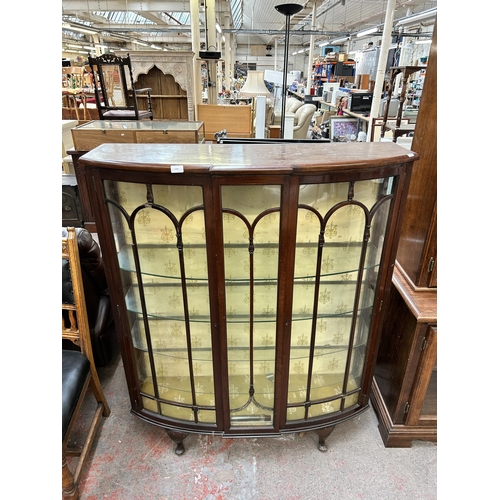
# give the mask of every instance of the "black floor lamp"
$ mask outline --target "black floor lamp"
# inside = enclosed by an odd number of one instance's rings
[[[299,12],[303,9],[303,6],[295,3],[289,3],[285,4],[281,4],[274,7],[280,13],[286,16],[285,46],[283,73],[282,97],[281,95],[282,103],[280,133],[280,138],[284,139],[284,128],[285,122],[286,92],[287,74],[288,58],[289,40],[290,20],[291,16]]]

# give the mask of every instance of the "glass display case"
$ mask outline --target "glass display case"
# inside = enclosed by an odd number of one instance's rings
[[[385,294],[391,278],[401,214],[412,163],[418,156],[401,147],[391,143],[172,145],[104,144],[79,159],[87,177],[100,241],[106,263],[133,413],[166,429],[178,445],[177,454],[184,451],[182,439],[189,431],[233,436],[278,435],[299,430],[318,430],[321,451],[334,425],[367,409]]]
[[[80,125],[72,129],[73,143],[76,151],[88,151],[104,143],[203,143],[205,139],[205,127],[203,121],[145,120],[138,121],[130,120],[123,121],[113,120],[95,120]]]

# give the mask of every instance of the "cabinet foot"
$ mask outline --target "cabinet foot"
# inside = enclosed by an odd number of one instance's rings
[[[329,449],[325,443],[326,438],[331,434],[335,427],[336,426],[332,426],[314,431],[318,434],[319,438],[318,447],[319,451],[324,452],[325,452]]]
[[[172,431],[166,430],[168,431],[166,431],[169,437],[175,442],[177,446],[176,445],[175,454],[180,455],[184,454],[185,450],[184,446],[183,441],[188,435],[188,433]]]

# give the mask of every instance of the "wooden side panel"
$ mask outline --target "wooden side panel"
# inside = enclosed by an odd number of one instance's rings
[[[198,106],[198,121],[205,121],[205,136],[207,140],[213,140],[215,133],[225,129],[227,132],[227,137],[232,137],[249,138],[253,136],[252,131],[252,105],[219,105],[203,104]]]
[[[417,371],[416,382],[410,398],[411,402],[406,422],[407,425],[424,425],[428,420],[431,425],[436,425],[437,417],[437,389],[431,381],[435,382],[437,373],[434,369],[437,357],[437,327],[429,326],[425,337],[426,345]]]
[[[161,131],[143,131],[137,132],[137,143],[198,143],[198,133],[194,131],[187,131],[173,130],[163,134]]]
[[[375,372],[375,377],[387,409],[393,420],[395,415],[402,406],[409,396],[409,389],[406,395],[402,393],[408,369],[408,364],[414,341],[414,333],[417,326],[416,318],[410,312],[401,296],[392,283],[380,343]]]
[[[432,250],[432,245],[428,245],[428,240],[436,237],[436,226],[430,226],[436,204],[437,194],[437,47],[436,41],[437,31],[436,25],[433,35],[433,39],[429,56],[421,102],[412,145],[412,150],[419,154],[419,158],[414,165],[402,227],[397,256],[397,260],[416,287],[427,287],[432,285],[428,270],[429,261],[432,256],[436,261],[436,256],[425,252]]]
[[[135,131],[131,130],[95,130],[89,129],[83,130],[77,129],[73,129],[72,132],[75,150],[80,151],[89,151],[102,144],[107,143],[131,143],[135,142]]]

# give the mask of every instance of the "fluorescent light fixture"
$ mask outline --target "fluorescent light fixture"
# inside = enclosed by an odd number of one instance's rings
[[[345,42],[349,41],[349,37],[344,37],[342,38],[336,39],[331,41],[330,44],[333,45],[341,44]]]
[[[331,42],[328,41],[326,41],[321,43],[317,46],[322,47],[327,45]]]
[[[91,50],[95,50],[95,48],[91,46],[83,46],[83,49]]]
[[[292,53],[293,56],[297,55],[297,52],[296,51]]]
[[[144,46],[149,46],[149,44],[139,41],[135,40],[133,40],[133,42],[139,45]]]
[[[302,49],[298,51],[298,54],[304,53],[304,49]]]
[[[413,42],[416,44],[428,44],[432,43],[432,40],[431,39],[428,39],[424,40],[420,40]]]
[[[378,31],[379,28],[378,27],[374,27],[372,28],[358,32],[356,36],[359,37],[361,37],[369,35],[374,33]]]
[[[159,50],[162,50],[162,47],[157,46],[153,44],[152,43],[151,48]]]
[[[217,22],[215,26],[217,31],[220,34],[222,34],[222,31],[220,26]]]
[[[63,29],[67,29],[69,30],[76,31],[89,34],[94,34],[98,33],[98,31],[94,29],[81,27],[75,26],[71,24],[67,23],[63,23],[62,26]]]
[[[435,17],[437,14],[437,7],[432,9],[428,10],[418,14],[404,18],[398,21],[395,26],[405,26],[420,21]]]

